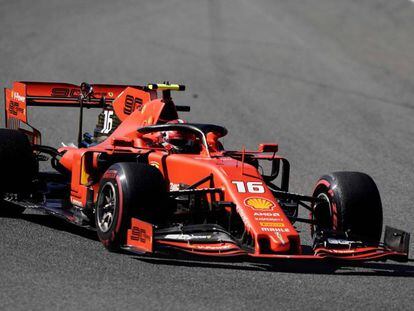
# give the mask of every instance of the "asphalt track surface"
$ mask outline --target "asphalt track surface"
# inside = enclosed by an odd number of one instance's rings
[[[9,86],[15,80],[117,83],[143,83],[167,80],[186,84],[189,91],[175,96],[176,103],[192,105],[192,112],[185,116],[188,120],[224,124],[231,132],[224,141],[228,148],[255,147],[258,142],[275,141],[280,143],[280,153],[288,157],[292,163],[291,190],[309,194],[318,176],[336,170],[360,170],[372,175],[380,188],[384,205],[384,223],[414,232],[414,4],[407,0],[382,1],[300,0],[278,1],[271,0],[103,1],[0,1],[0,86]],[[40,310],[51,309],[74,310],[223,310],[320,309],[413,310],[414,263],[372,263],[357,267],[276,264],[270,267],[248,263],[195,262],[183,260],[151,260],[106,252],[94,235],[51,218],[28,211],[21,220],[0,218],[0,310]],[[76,140],[77,111],[38,109],[29,112],[31,121],[44,132],[44,143],[55,145]],[[86,121],[92,129],[96,116],[88,112]]]

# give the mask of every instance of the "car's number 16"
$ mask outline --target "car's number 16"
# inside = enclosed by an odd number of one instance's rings
[[[105,110],[104,113],[104,121],[103,128],[100,133],[107,134],[112,130],[113,123],[113,121],[112,117],[114,112],[109,110]]]
[[[235,184],[239,193],[264,193],[265,191],[264,187],[262,182],[252,182],[236,181],[232,181],[233,184]]]

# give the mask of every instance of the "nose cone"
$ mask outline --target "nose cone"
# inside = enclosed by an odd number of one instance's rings
[[[257,240],[258,250],[257,250],[260,254],[283,253],[287,253],[296,254],[301,253],[300,242],[299,236],[296,234],[292,234],[287,232],[283,228],[279,228],[277,231],[275,227],[275,231],[270,232],[266,235],[260,235]]]

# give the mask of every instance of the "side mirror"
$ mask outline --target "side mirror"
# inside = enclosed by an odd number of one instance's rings
[[[278,144],[270,143],[261,143],[263,144],[259,144],[258,151],[261,152],[274,152],[274,153],[278,151]]]

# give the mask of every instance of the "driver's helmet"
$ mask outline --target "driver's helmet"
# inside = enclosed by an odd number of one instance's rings
[[[197,142],[196,136],[194,133],[187,131],[162,131],[160,139],[162,144],[166,149],[171,151],[175,153],[192,153],[196,151],[197,147],[196,140]],[[187,122],[181,119],[177,119],[175,120],[169,121],[165,124],[174,124],[185,123]]]

